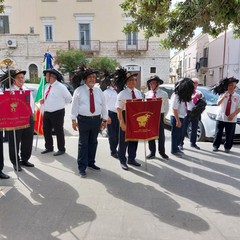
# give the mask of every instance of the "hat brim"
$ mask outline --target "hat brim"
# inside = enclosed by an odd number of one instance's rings
[[[134,73],[132,74],[125,79],[125,83],[128,82],[126,81],[132,77],[137,77],[138,75],[138,73]]]
[[[20,74],[21,74],[25,75],[26,73],[26,71],[24,70],[22,71],[20,71],[13,75],[13,78]]]
[[[55,70],[54,72],[52,69],[46,69],[48,70],[44,70],[43,73],[45,77],[46,73],[54,74],[57,78],[58,81],[60,82],[64,81],[62,74]]]
[[[89,75],[93,74],[97,74],[99,72],[97,71],[91,71],[93,72],[89,72],[84,75],[84,80],[86,80]]]
[[[237,83],[236,84],[240,81],[237,79],[229,79],[227,82],[227,84],[229,84],[233,82]]]
[[[160,85],[164,83],[162,79],[161,79],[153,78],[155,79],[150,79],[147,81],[147,85],[149,85],[151,81],[158,81],[156,82]]]

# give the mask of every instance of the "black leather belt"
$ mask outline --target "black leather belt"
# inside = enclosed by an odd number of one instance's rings
[[[96,118],[100,119],[100,115],[90,116],[77,115],[79,116],[77,117],[88,119],[96,119]]]

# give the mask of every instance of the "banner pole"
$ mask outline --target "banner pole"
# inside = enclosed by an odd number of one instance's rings
[[[17,178],[19,178],[18,174],[19,168],[18,158],[17,151],[16,136],[16,132],[14,128],[13,132],[14,138],[14,145],[15,157],[16,169],[15,173],[17,170],[16,176],[17,174]]]
[[[147,165],[146,152],[146,140],[144,140],[144,150],[145,164],[145,168],[147,171]]]

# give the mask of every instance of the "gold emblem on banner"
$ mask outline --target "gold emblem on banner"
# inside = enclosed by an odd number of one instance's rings
[[[11,108],[11,112],[16,112],[16,107],[17,109],[18,103],[16,102],[14,102],[10,104]]]
[[[138,117],[137,116],[137,120],[139,127],[146,127],[146,125],[151,115],[147,113],[145,114]]]

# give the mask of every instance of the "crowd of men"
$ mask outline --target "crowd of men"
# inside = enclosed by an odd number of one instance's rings
[[[167,93],[158,87],[165,82],[157,76],[150,76],[147,82],[148,91],[144,94],[136,88],[137,82],[137,74],[121,70],[121,79],[117,79],[112,75],[108,77],[107,86],[104,90],[96,86],[97,73],[94,69],[82,67],[73,77],[74,82],[78,83],[72,97],[66,88],[61,84],[62,76],[59,72],[52,68],[43,71],[46,81],[45,90],[42,98],[40,101],[43,111],[43,127],[45,143],[45,150],[40,153],[45,154],[54,152],[52,132],[53,128],[55,131],[58,150],[52,154],[58,156],[65,153],[65,139],[63,126],[65,113],[65,105],[71,103],[71,112],[72,128],[79,132],[78,152],[77,161],[79,173],[81,177],[87,177],[87,167],[99,172],[100,168],[95,163],[96,154],[98,142],[98,135],[101,129],[107,128],[108,132],[110,156],[119,160],[120,167],[124,170],[129,170],[128,164],[137,167],[142,166],[136,159],[138,145],[138,141],[125,141],[126,127],[126,102],[129,100],[162,99],[162,106],[159,110],[160,114],[158,137],[157,142],[158,146],[156,149],[156,141],[151,139],[148,143],[149,149],[149,153],[145,158],[150,159],[155,158],[157,150],[163,159],[168,160],[169,158],[165,151],[165,144],[164,121],[166,115],[170,110],[171,132],[171,154],[177,157],[183,157],[183,146],[187,127],[191,121],[192,129],[190,139],[190,146],[200,151],[200,147],[196,144],[198,123],[201,116],[201,111],[194,115],[193,114],[203,96],[201,92],[197,90],[199,80],[196,78],[184,78],[177,81],[175,85],[175,89],[169,102]],[[223,131],[225,128],[226,140],[224,144],[225,152],[229,153],[232,147],[237,118],[237,115],[240,111],[240,96],[235,91],[238,80],[234,78],[227,78],[219,82],[213,90],[219,94],[218,104],[219,108],[216,120],[216,131],[215,138],[213,142],[213,151],[217,151],[221,143]],[[34,164],[29,161],[31,157],[34,131],[33,129],[34,101],[31,95],[31,105],[32,113],[29,117],[29,126],[26,128],[8,131],[9,158],[15,171],[22,171],[22,167],[34,167]],[[27,71],[15,70],[11,70],[11,83],[7,91],[24,91],[24,77]],[[3,172],[3,132],[0,130],[0,179],[6,179],[10,177]],[[8,74],[0,79],[2,81],[10,75]]]

